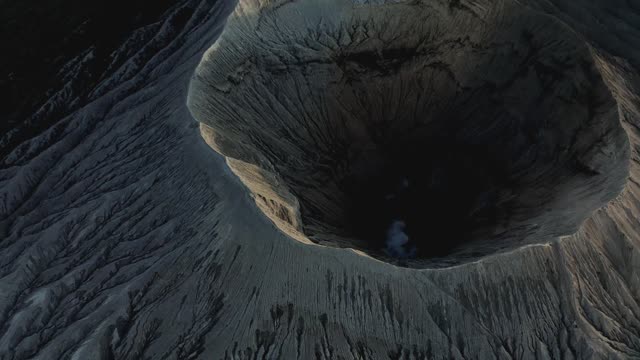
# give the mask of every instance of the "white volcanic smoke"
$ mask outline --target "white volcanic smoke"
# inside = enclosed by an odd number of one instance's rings
[[[389,256],[400,258],[410,258],[415,256],[416,252],[416,247],[412,246],[408,251],[405,247],[409,240],[409,236],[405,232],[406,225],[404,221],[400,220],[394,220],[387,231],[386,244],[386,251]]]
[[[403,259],[415,257],[417,250],[415,246],[411,246],[407,251],[407,245],[409,241],[409,235],[405,232],[406,224],[403,220],[394,220],[388,228],[386,236],[386,247],[385,252],[390,256]],[[386,201],[392,201],[402,197],[409,186],[409,181],[405,177],[398,185],[395,192],[386,196]]]

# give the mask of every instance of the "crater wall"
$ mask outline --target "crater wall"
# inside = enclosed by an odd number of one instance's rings
[[[355,3],[347,1],[269,2],[242,1],[222,35],[201,61],[190,86],[189,106],[208,144],[227,158],[228,165],[252,193],[258,206],[281,230],[297,240],[329,246],[354,248],[379,259],[410,267],[448,266],[529,244],[548,242],[560,236],[572,234],[589,214],[620,193],[628,172],[628,141],[619,119],[618,105],[602,77],[589,46],[579,36],[558,21],[511,2],[477,3],[472,7],[446,2],[377,2]]]

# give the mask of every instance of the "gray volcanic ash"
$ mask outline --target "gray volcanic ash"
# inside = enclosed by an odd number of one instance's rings
[[[190,0],[162,1],[147,9],[135,0],[135,11],[105,1],[114,17],[87,26],[80,7],[58,7],[62,0],[49,3],[57,12],[39,26],[51,43],[37,51],[4,52],[48,56],[42,61],[11,58],[6,64],[47,64],[16,87],[10,99],[43,94],[8,105],[7,130],[0,138],[0,360],[256,359],[395,359],[639,359],[640,351],[640,7],[636,0],[353,0],[240,1]],[[72,36],[59,37],[47,27],[62,17]],[[107,43],[91,36],[110,20],[123,23],[106,29]],[[57,80],[28,83],[50,72]],[[6,45],[34,43],[16,38]],[[6,24],[28,24],[17,17]],[[11,8],[34,5],[24,0]]]

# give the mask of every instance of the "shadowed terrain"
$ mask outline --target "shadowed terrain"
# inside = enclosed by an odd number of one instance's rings
[[[138,41],[149,39],[158,26],[163,13],[174,5],[173,0],[159,0],[152,4],[139,0],[94,1],[90,3],[77,0],[38,0],[22,1],[0,0],[0,36],[3,41],[3,55],[0,59],[0,95],[3,102],[3,120],[0,124],[0,155],[4,156],[22,142],[38,135],[54,125],[56,118],[67,115],[92,96],[91,90],[110,75],[129,58],[123,54],[114,58],[110,56],[136,31]],[[171,22],[178,26],[190,16],[188,8],[171,16]],[[55,89],[62,86],[67,89],[65,94],[58,94],[62,99],[55,101]],[[121,15],[126,10],[126,16]]]

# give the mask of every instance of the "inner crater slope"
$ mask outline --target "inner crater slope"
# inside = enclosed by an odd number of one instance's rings
[[[628,174],[629,144],[619,119],[618,106],[602,76],[589,46],[560,22],[509,2],[475,2],[472,7],[458,1],[365,2],[335,1],[240,1],[220,38],[205,55],[192,79],[188,104],[209,146],[226,157],[228,165],[251,192],[258,206],[277,227],[298,241],[351,249],[386,262],[417,268],[452,266],[527,245],[544,243],[575,232],[588,215],[615,197],[623,187]]]

